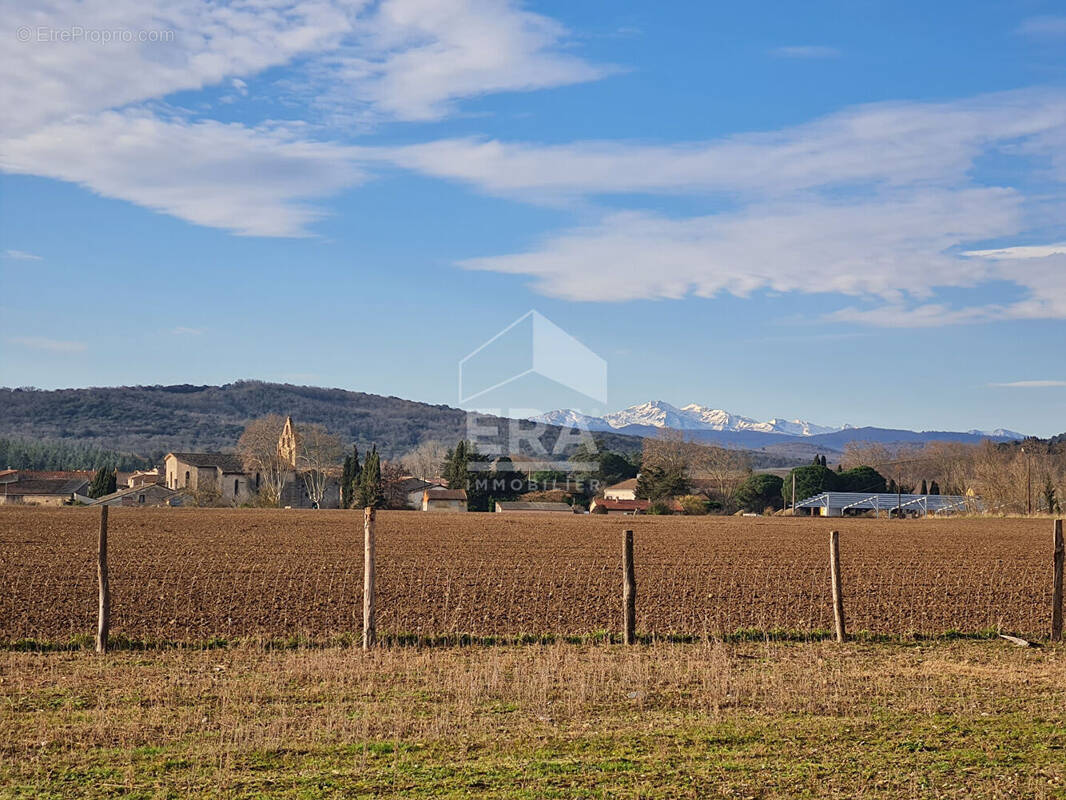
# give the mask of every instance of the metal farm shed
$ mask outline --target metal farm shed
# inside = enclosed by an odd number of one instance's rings
[[[902,513],[922,515],[981,511],[982,507],[980,499],[974,496],[921,494],[826,492],[808,498],[797,504],[796,508],[811,509],[814,515],[829,517],[840,517],[848,510],[865,511],[873,510],[878,517],[883,512],[890,514],[898,510]]]

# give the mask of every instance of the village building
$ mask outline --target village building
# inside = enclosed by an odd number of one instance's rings
[[[238,505],[251,502],[257,493],[261,479],[259,475],[246,472],[239,456],[225,453],[171,453],[165,455],[165,486],[172,490],[183,490],[201,497],[215,496],[222,503]]]
[[[635,515],[647,513],[652,503],[648,500],[595,498],[590,505],[590,513],[597,513],[596,508],[605,508],[607,515]]]
[[[572,515],[575,513],[573,507],[564,502],[532,501],[497,501],[495,507],[496,513],[559,513]]]
[[[602,507],[608,515],[639,515],[649,513],[653,501],[644,499],[622,500],[616,500],[604,498],[595,498],[590,505],[590,513],[602,513],[595,510]],[[664,502],[667,512],[672,514],[683,513],[683,506],[675,499],[670,499]]]
[[[164,477],[160,473],[157,467],[150,470],[140,470],[132,472],[125,480],[127,487],[133,488],[143,486],[163,483]]]
[[[411,509],[421,509],[423,496],[426,489],[446,488],[441,482],[427,481],[412,477],[407,477],[398,482],[395,488],[395,495],[396,499],[403,496],[405,507]]]
[[[184,492],[168,488],[160,484],[153,483],[127,487],[96,499],[89,505],[99,505],[133,507],[152,507],[181,506],[187,501],[188,497]]]
[[[460,489],[456,490],[440,488],[424,489],[421,507],[423,511],[462,512],[468,511],[466,490]]]
[[[623,500],[632,501],[637,499],[636,496],[637,478],[632,478],[620,482],[605,488],[603,492],[605,499],[612,500]]]
[[[61,506],[90,500],[86,495],[90,481],[87,473],[64,473],[60,472],[38,473],[45,475],[56,475],[60,477],[36,477],[36,473],[20,471],[8,471],[0,480],[0,505],[18,505]]]
[[[164,484],[170,490],[182,490],[194,496],[201,502],[207,500],[229,505],[242,505],[255,501],[265,476],[257,472],[246,470],[241,457],[231,453],[173,453],[166,454]],[[298,468],[299,441],[298,432],[291,417],[287,418],[277,444],[278,459],[284,467],[279,505],[291,508],[310,508],[314,506]],[[319,508],[340,508],[340,480],[335,476],[328,476]]]

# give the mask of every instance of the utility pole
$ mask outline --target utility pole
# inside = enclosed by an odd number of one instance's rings
[[[794,468],[792,474],[792,489],[791,493],[792,507],[792,515],[794,518],[796,511],[796,476]]]
[[[902,518],[901,505],[901,496],[902,492],[901,487],[901,480],[900,471],[898,467],[897,468],[897,518]]]
[[[1026,453],[1027,461],[1027,515],[1032,516],[1032,495],[1031,472],[1031,455],[1028,451],[1022,450]]]

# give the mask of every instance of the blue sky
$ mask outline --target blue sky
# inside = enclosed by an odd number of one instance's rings
[[[124,0],[0,4],[7,43],[0,52],[0,384],[44,387],[227,381],[246,377],[334,386],[455,405],[457,361],[521,315],[535,308],[606,359],[612,409],[651,399],[718,407],[760,418],[795,415],[821,423],[936,429],[1007,428],[1045,435],[1066,431],[1066,10],[1052,2],[517,3],[492,0],[208,4]]]

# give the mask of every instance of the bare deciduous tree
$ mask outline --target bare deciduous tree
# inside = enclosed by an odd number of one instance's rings
[[[302,478],[309,498],[315,507],[319,507],[323,501],[327,484],[330,478],[339,475],[342,452],[342,444],[340,438],[329,433],[323,425],[312,424],[300,427],[297,437],[297,468]]]
[[[440,477],[442,465],[449,449],[438,440],[426,440],[402,457],[399,462],[412,476],[425,480],[433,480]]]
[[[273,414],[249,421],[237,444],[237,451],[247,472],[255,476],[260,499],[264,504],[277,506],[279,502],[287,472],[291,467],[279,451],[279,439],[285,424],[285,419],[279,415]]]
[[[404,490],[404,481],[407,477],[405,468],[399,462],[391,461],[383,461],[381,467],[382,489],[386,509],[402,509],[407,508],[407,494]]]
[[[710,485],[710,493],[728,509],[732,508],[736,491],[751,472],[750,457],[746,452],[738,449],[708,445],[686,439],[684,433],[676,430],[664,430],[655,436],[644,440],[642,464],[642,470],[655,469],[667,475],[684,476],[684,483],[690,485],[694,481],[704,481]]]
[[[750,457],[747,452],[734,448],[699,445],[693,450],[691,466],[693,477],[707,479],[710,483],[713,493],[727,511],[735,509],[735,497],[738,489],[751,474],[752,470]]]

